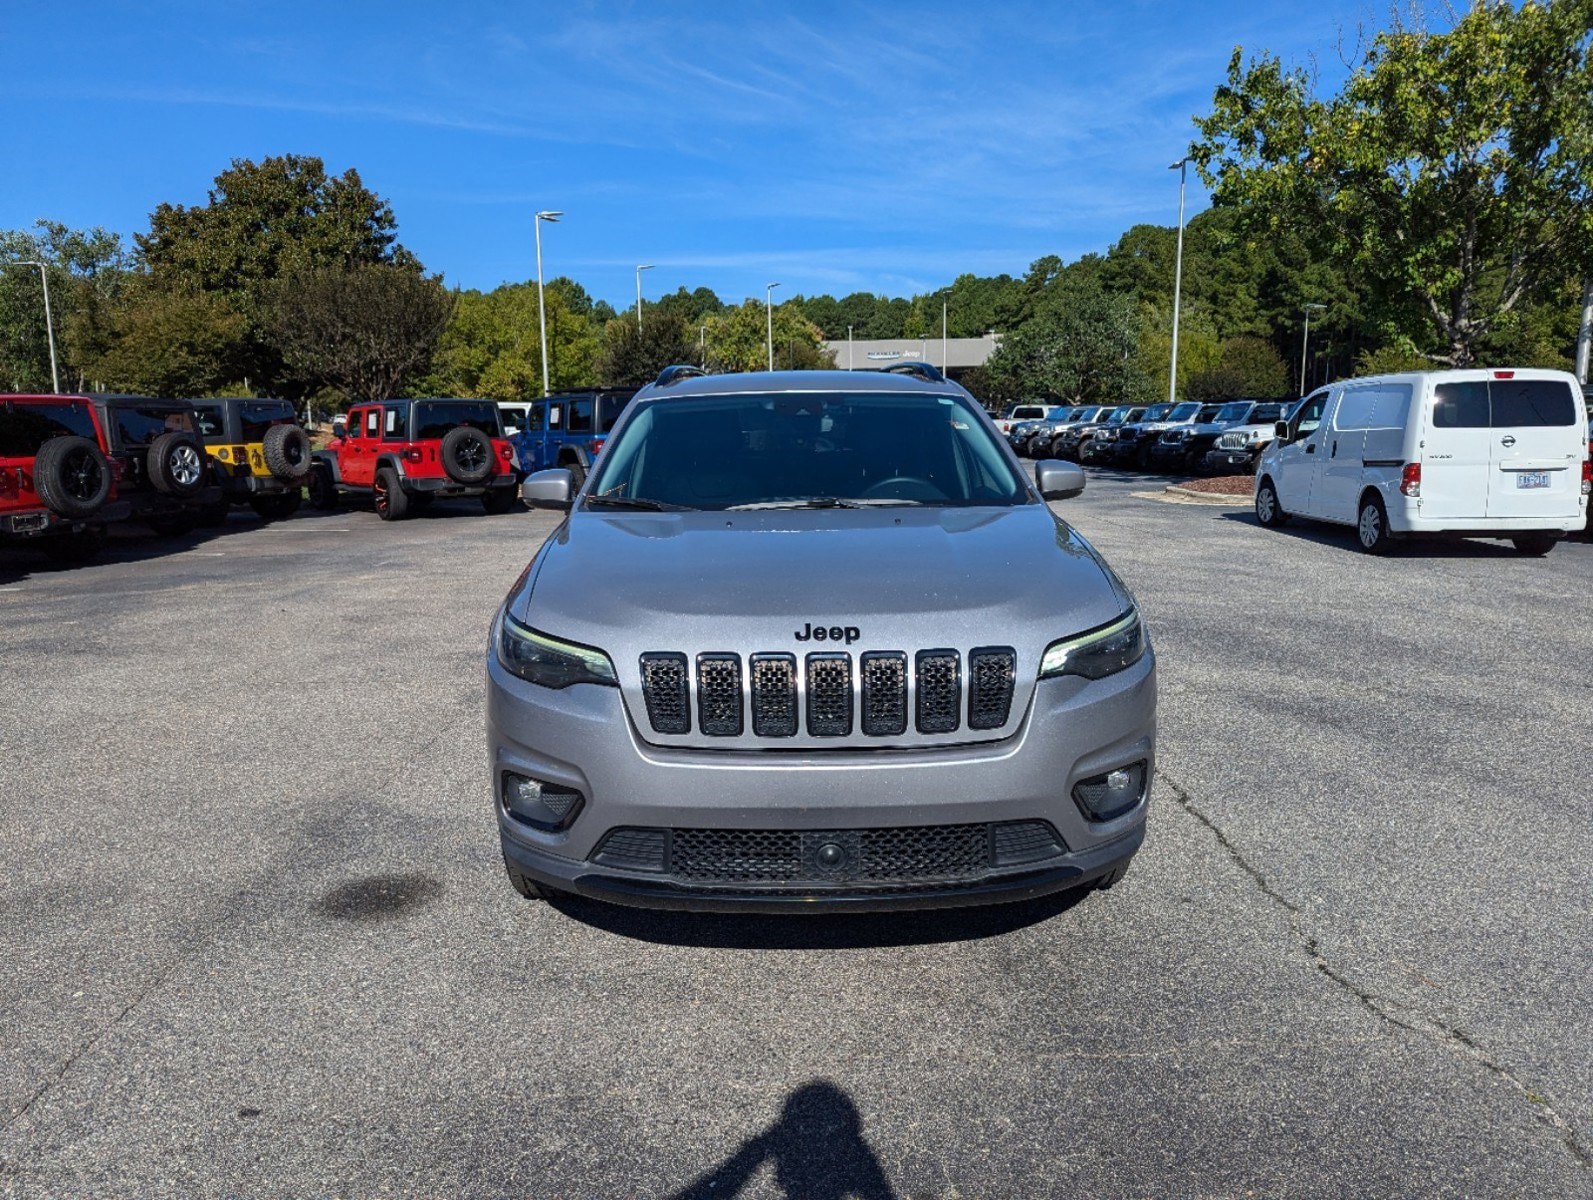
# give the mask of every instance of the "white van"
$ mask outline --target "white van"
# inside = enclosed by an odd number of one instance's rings
[[[1354,526],[1363,550],[1383,554],[1397,536],[1425,534],[1507,538],[1524,554],[1545,555],[1560,537],[1586,524],[1590,476],[1582,397],[1573,375],[1545,369],[1466,369],[1381,376],[1342,381],[1308,395],[1277,428],[1278,437],[1258,460],[1254,488],[1256,515],[1263,525],[1279,526],[1295,515]]]
[[[497,401],[504,433],[507,438],[526,430],[528,404],[523,402]]]

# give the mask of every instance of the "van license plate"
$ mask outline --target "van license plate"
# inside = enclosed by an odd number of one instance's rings
[[[1517,477],[1517,489],[1523,489],[1547,488],[1549,484],[1549,476],[1547,472],[1518,472]]]

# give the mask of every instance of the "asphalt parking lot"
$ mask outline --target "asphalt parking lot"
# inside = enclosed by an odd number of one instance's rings
[[[1422,547],[1386,560],[1359,554],[1346,531],[1260,529],[1245,511],[1137,499],[1145,480],[1097,473],[1083,499],[1059,504],[1137,591],[1161,656],[1161,764],[1147,846],[1113,892],[967,912],[814,919],[645,914],[582,902],[528,905],[504,881],[489,804],[482,731],[482,653],[492,610],[555,520],[459,505],[395,526],[357,509],[264,527],[241,514],[223,531],[172,542],[121,538],[100,564],[66,571],[0,551],[0,762],[0,1191],[7,1195],[1039,1196],[1590,1195],[1593,1171],[1593,544],[1570,544],[1530,561],[1497,544]]]

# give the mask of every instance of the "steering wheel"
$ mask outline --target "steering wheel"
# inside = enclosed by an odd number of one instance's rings
[[[945,499],[945,493],[929,481],[918,477],[899,475],[880,480],[868,487],[863,494],[863,498],[872,499],[878,498],[890,499],[932,501]]]

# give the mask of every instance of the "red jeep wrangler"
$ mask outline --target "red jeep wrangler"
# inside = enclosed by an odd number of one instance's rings
[[[479,496],[488,514],[504,513],[517,506],[519,478],[512,447],[504,438],[497,406],[493,401],[457,399],[407,399],[357,405],[348,412],[344,434],[316,453],[307,482],[310,504],[321,509],[335,507],[340,494],[370,495],[380,518],[395,521],[424,508],[433,498]]]
[[[97,554],[104,543],[104,523],[125,516],[126,504],[116,503],[116,475],[105,453],[106,442],[92,403],[85,397],[52,395],[13,395],[0,397],[0,543],[27,544],[63,560],[84,560]]]

